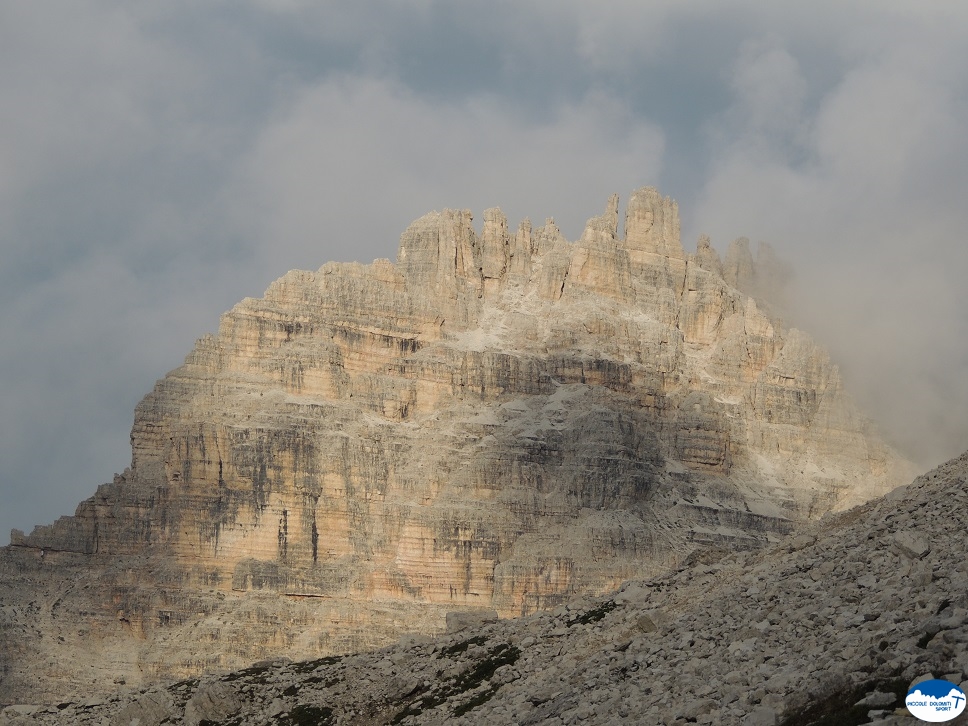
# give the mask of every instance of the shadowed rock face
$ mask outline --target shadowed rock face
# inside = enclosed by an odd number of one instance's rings
[[[201,338],[184,364],[156,384],[135,410],[131,467],[79,506],[76,515],[13,537],[3,556],[1,701],[59,694],[120,678],[135,682],[245,664],[268,654],[305,657],[377,646],[407,631],[439,631],[449,610],[485,608],[507,617],[552,607],[577,594],[606,592],[628,578],[655,575],[703,544],[747,549],[761,545],[803,520],[868,499],[909,478],[911,468],[874,435],[843,392],[836,367],[808,336],[783,326],[763,299],[775,261],[760,266],[740,243],[724,265],[705,239],[693,256],[680,246],[677,205],[651,188],[633,193],[626,215],[626,239],[618,238],[618,197],[570,244],[551,222],[534,230],[526,220],[513,235],[499,209],[486,210],[480,237],[467,210],[427,214],[403,232],[397,263],[327,264],[315,272],[292,271],[275,282],[261,299],[247,298],[223,316],[217,335]]]
[[[435,636],[407,636],[383,650],[294,662],[278,659],[233,672],[113,694],[110,699],[88,699],[46,707],[22,705],[0,713],[0,723],[13,725],[58,724],[202,723],[239,724],[293,723],[391,725],[583,724],[605,726],[628,723],[804,726],[874,723],[884,726],[912,726],[918,722],[903,705],[910,686],[934,677],[968,689],[968,539],[968,453],[886,495],[843,514],[804,524],[795,534],[756,552],[700,551],[672,571],[646,580],[630,581],[605,598],[581,597],[553,610],[499,622],[462,613],[448,617],[448,633]],[[965,726],[968,712],[947,723]]]

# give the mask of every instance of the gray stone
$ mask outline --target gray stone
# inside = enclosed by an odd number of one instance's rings
[[[201,684],[198,689],[185,705],[184,722],[190,726],[196,726],[204,720],[215,722],[224,720],[238,712],[242,703],[235,691],[229,684],[220,682]]]
[[[471,628],[478,628],[485,624],[490,623],[497,622],[499,618],[498,613],[492,609],[480,609],[482,610],[460,611],[454,611],[446,613],[446,626],[448,632],[457,632]]]
[[[636,619],[636,627],[640,632],[647,633],[651,633],[657,631],[657,625],[649,615],[643,614]]]
[[[41,706],[21,704],[7,706],[0,711],[0,726],[31,726],[38,722],[39,714],[45,710],[45,707]]]
[[[897,696],[892,693],[888,693],[877,691],[873,691],[855,704],[857,706],[867,706],[873,708],[882,708],[893,705],[897,701]]]
[[[777,722],[777,713],[772,707],[766,706],[758,706],[750,712],[742,721],[743,726],[775,726]]]
[[[130,726],[134,723],[138,726],[159,726],[164,722],[176,718],[179,714],[169,694],[164,691],[150,691],[139,696],[134,702],[129,704],[116,713],[109,721],[110,726]]]
[[[276,698],[265,708],[265,715],[271,718],[279,715],[287,711],[287,704],[281,698]]]
[[[917,533],[909,531],[904,531],[894,534],[894,542],[905,555],[914,559],[921,559],[930,552],[930,545],[927,539]]]

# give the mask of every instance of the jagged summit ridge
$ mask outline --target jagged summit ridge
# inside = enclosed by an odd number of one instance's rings
[[[409,282],[420,283],[430,280],[437,284],[460,280],[481,296],[498,292],[506,285],[519,285],[536,282],[555,299],[559,298],[570,271],[580,274],[588,259],[580,257],[575,267],[551,264],[543,277],[532,281],[533,264],[557,250],[561,252],[573,248],[610,256],[613,260],[613,279],[602,279],[603,289],[626,300],[631,266],[648,261],[647,254],[685,262],[686,256],[679,240],[680,228],[677,204],[672,200],[661,196],[655,188],[647,187],[632,193],[626,213],[624,238],[618,238],[618,195],[611,195],[604,215],[590,218],[577,245],[569,245],[551,218],[533,233],[530,220],[523,221],[513,237],[509,232],[507,219],[498,207],[485,210],[483,231],[480,237],[475,234],[470,210],[448,210],[428,213],[413,223],[401,237],[397,266]]]
[[[157,383],[135,410],[131,468],[80,505],[75,516],[15,537],[3,556],[22,568],[60,566],[98,572],[96,592],[74,593],[81,611],[99,613],[118,643],[104,668],[155,678],[237,665],[271,654],[313,655],[372,647],[411,629],[442,629],[447,611],[484,608],[509,617],[555,606],[578,593],[607,591],[630,577],[655,575],[696,548],[712,544],[741,549],[760,546],[803,520],[878,494],[908,476],[907,464],[880,441],[843,391],[836,365],[807,335],[785,327],[752,292],[768,289],[769,257],[753,259],[742,241],[722,261],[707,240],[687,255],[680,244],[678,208],[648,187],[633,193],[626,208],[624,239],[618,237],[619,199],[613,196],[576,242],[566,241],[552,220],[535,229],[525,220],[513,235],[499,209],[486,210],[480,236],[469,211],[446,210],[422,216],[402,234],[397,263],[327,264],[315,272],[291,271],[272,284],[262,298],[246,298],[221,318],[218,334],[200,339],[185,363]],[[77,653],[92,645],[64,620],[60,637]],[[77,685],[77,674],[66,667],[64,683]],[[192,653],[178,643],[191,633]]]

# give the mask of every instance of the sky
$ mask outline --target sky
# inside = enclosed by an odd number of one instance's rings
[[[892,442],[926,468],[968,449],[968,318],[963,280],[968,270],[968,5],[960,0],[785,3],[719,0],[353,0],[173,0],[144,4],[111,0],[50,0],[0,3],[0,535],[64,516],[130,462],[129,434],[135,405],[167,371],[179,366],[197,338],[216,330],[220,314],[292,268],[316,269],[326,262],[394,258],[399,236],[410,222],[435,208],[471,208],[479,225],[486,207],[501,206],[512,223],[554,217],[568,239],[577,239],[587,218],[602,213],[608,196],[651,184],[678,201],[687,252],[703,232],[722,253],[736,236],[770,242],[795,270],[789,319],[828,347],[855,399]]]

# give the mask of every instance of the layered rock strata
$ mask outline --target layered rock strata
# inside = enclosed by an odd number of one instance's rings
[[[934,677],[968,688],[968,457],[967,453],[877,501],[806,526],[775,545],[753,553],[704,552],[670,574],[628,583],[607,598],[580,598],[543,614],[470,627],[433,638],[408,636],[380,651],[301,662],[267,661],[244,670],[53,706],[23,705],[5,712],[8,724],[46,723],[113,724],[176,722],[252,725],[265,723],[521,725],[715,724],[753,726],[815,726],[837,724],[919,725],[903,704],[910,685]],[[948,722],[956,726],[968,723],[967,712]]]
[[[135,409],[131,467],[79,506],[75,515],[24,535],[16,531],[2,557],[4,607],[34,607],[5,615],[0,699],[97,686],[119,678],[137,682],[241,665],[271,653],[305,657],[378,646],[406,631],[440,630],[451,610],[493,610],[505,618],[554,607],[579,593],[604,593],[629,578],[657,574],[703,545],[749,550],[790,531],[795,523],[868,499],[909,476],[908,464],[879,440],[845,394],[836,366],[805,333],[784,327],[763,295],[776,288],[773,257],[763,252],[754,260],[744,239],[732,245],[724,263],[705,239],[693,255],[682,250],[676,204],[649,187],[632,193],[621,237],[617,196],[573,244],[550,221],[534,230],[527,220],[513,233],[499,209],[486,210],[480,236],[468,211],[433,212],[414,222],[401,237],[397,263],[327,264],[315,272],[290,271],[259,299],[247,298],[223,316],[217,335],[201,338],[183,365],[163,378]],[[27,586],[27,602],[11,590]]]

